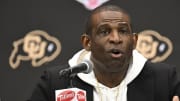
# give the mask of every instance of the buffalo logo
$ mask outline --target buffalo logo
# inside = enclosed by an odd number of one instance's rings
[[[157,32],[152,30],[147,30],[140,32],[138,35],[138,40],[136,49],[143,55],[148,59],[152,61],[153,62],[160,62],[165,60],[171,53],[173,49],[173,47],[172,43],[168,38],[161,35]]]
[[[77,1],[84,5],[86,9],[87,8],[88,10],[92,10],[106,2],[110,0],[75,0]]]
[[[39,30],[35,30],[28,33],[27,33],[25,37],[18,40],[14,42],[13,43],[14,48],[10,56],[9,60],[10,66],[14,69],[15,69],[19,66],[21,61],[27,61],[31,60],[32,66],[35,67],[41,66],[43,64],[47,62],[49,62],[56,58],[60,53],[61,51],[61,44],[56,38],[49,35],[45,31]]]

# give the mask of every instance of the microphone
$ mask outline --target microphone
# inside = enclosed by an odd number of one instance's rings
[[[72,67],[70,67],[66,69],[64,69],[59,72],[59,76],[62,77],[63,76],[68,77],[72,77],[76,75],[78,73],[83,73],[87,74],[91,72],[92,70],[93,65],[92,64],[90,61],[86,60],[84,60],[84,61],[77,65]]]

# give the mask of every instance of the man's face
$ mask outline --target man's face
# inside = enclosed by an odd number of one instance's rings
[[[127,68],[132,55],[132,51],[135,47],[136,43],[136,37],[133,33],[132,35],[132,30],[130,26],[130,22],[129,17],[121,12],[113,11],[102,11],[102,12],[94,14],[92,17],[92,26],[93,24],[92,30],[92,34],[90,38],[91,42],[91,45],[92,59],[96,66],[97,67],[106,71],[111,72],[117,72]]]

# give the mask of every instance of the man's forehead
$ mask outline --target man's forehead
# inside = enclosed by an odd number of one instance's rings
[[[115,22],[111,22],[107,21],[109,22],[102,22],[97,24],[96,27],[100,27],[104,26],[102,27],[109,26],[117,26],[115,27],[120,26],[118,27],[122,26],[126,27],[130,27],[130,24],[127,22],[120,22],[122,21],[118,22],[120,21]]]
[[[93,15],[93,20],[95,24],[95,22],[98,23],[112,22],[116,22],[124,24],[127,23],[125,24],[130,23],[130,20],[128,15],[122,12],[118,11],[103,11],[98,13],[97,13]]]

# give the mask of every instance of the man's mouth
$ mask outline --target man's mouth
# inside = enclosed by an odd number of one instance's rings
[[[123,52],[121,50],[117,49],[111,49],[110,52],[111,57],[116,58],[120,58],[123,54]]]

